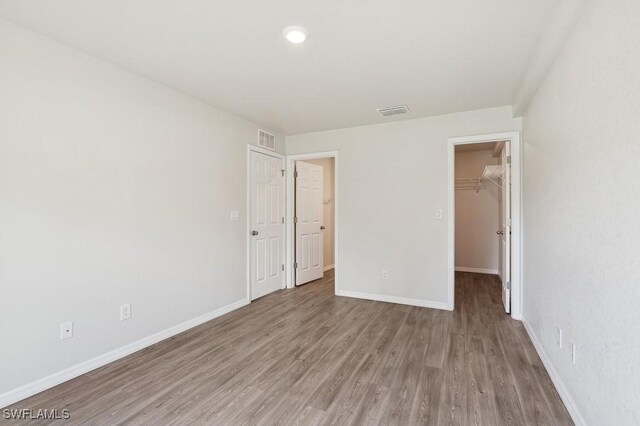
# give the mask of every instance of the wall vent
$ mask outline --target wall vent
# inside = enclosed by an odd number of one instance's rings
[[[406,113],[410,111],[406,105],[401,105],[399,106],[389,107],[385,108],[377,109],[377,112],[382,116],[386,117],[387,116],[391,116]]]
[[[259,129],[258,132],[258,142],[259,146],[267,149],[275,151],[275,135],[265,130]]]

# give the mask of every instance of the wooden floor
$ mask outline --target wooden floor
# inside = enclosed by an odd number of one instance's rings
[[[279,291],[238,310],[23,401],[9,408],[70,409],[71,419],[62,423],[101,424],[412,424],[491,425],[524,424],[559,425],[572,423],[522,325],[502,312],[498,279],[488,275],[461,273],[456,276],[456,310],[452,312],[334,296],[332,271],[322,280],[291,290]]]

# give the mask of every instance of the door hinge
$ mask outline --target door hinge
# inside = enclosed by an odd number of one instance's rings
[[[285,169],[281,169],[281,174],[283,178],[285,175]]]
[[[506,283],[506,288],[507,290],[511,290],[511,283],[512,282],[508,281]]]
[[[506,162],[507,164],[511,164],[511,157],[509,154],[506,158]]]
[[[298,263],[296,262],[294,262],[294,269],[297,269],[298,267]]]
[[[285,222],[285,218],[283,216],[282,218],[282,224],[286,223]]]
[[[283,263],[281,269],[283,271],[285,270],[285,266]]]
[[[298,218],[296,217],[294,217],[294,223],[297,223],[298,222]]]
[[[510,228],[511,224],[511,218],[508,218],[507,221],[507,226],[509,226]]]
[[[294,177],[297,178],[298,177],[298,173],[297,169],[294,173]]]

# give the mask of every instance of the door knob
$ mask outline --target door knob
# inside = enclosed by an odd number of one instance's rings
[[[325,226],[320,226],[320,230],[324,230],[325,228]]]
[[[251,233],[252,236],[256,236],[260,233],[257,231],[253,230]]]
[[[496,234],[501,235],[505,234],[504,233],[504,231],[497,231]]]

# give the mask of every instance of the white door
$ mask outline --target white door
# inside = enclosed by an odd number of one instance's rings
[[[321,166],[300,161],[296,161],[296,177],[295,184],[296,188],[295,203],[296,262],[296,285],[303,284],[323,277],[323,272],[323,170]]]
[[[501,229],[497,232],[500,236],[501,252],[502,257],[501,261],[502,295],[505,312],[510,313],[511,301],[510,297],[511,279],[511,170],[510,143],[508,140],[504,145],[501,156],[502,172],[501,216]]]
[[[283,258],[284,216],[283,165],[283,160],[272,156],[252,151],[250,159],[250,231],[251,235],[250,240],[251,248],[250,252],[251,296],[252,300],[277,290],[283,288]]]

